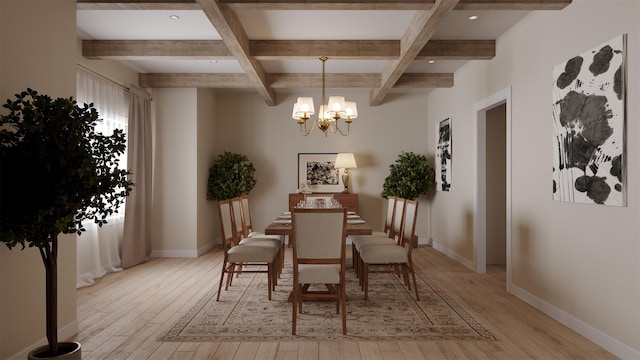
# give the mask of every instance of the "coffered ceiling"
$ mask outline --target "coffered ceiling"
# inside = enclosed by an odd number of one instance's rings
[[[138,72],[140,85],[147,88],[166,87],[186,87],[252,89],[258,92],[270,106],[277,103],[277,89],[321,88],[322,84],[320,56],[326,56],[326,88],[369,88],[371,106],[382,103],[386,95],[395,89],[428,89],[453,86],[455,71],[467,61],[484,61],[495,56],[495,40],[531,11],[558,11],[570,4],[572,0],[359,0],[353,1],[247,0],[77,0],[77,34],[82,40],[82,53],[85,58],[116,60]]]

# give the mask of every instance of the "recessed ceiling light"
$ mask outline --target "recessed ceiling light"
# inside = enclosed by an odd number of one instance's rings
[[[170,15],[170,17],[169,15],[170,19],[174,20],[178,20],[179,18],[179,16],[177,15]]]
[[[476,15],[472,15],[471,17],[470,15],[468,19],[470,20],[474,20],[478,19],[478,16]]]
[[[210,63],[216,63],[219,61],[215,60],[210,60]]]
[[[435,63],[435,60],[429,60],[428,63],[431,64]]]

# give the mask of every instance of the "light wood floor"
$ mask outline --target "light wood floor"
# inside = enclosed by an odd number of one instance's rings
[[[613,355],[506,292],[504,267],[489,267],[487,274],[475,274],[432,248],[422,246],[414,251],[414,261],[419,270],[425,273],[497,337],[498,341],[404,341],[316,342],[233,342],[198,343],[160,342],[156,340],[187,312],[207,290],[217,285],[222,257],[221,248],[217,247],[198,258],[158,258],[125,271],[111,274],[97,280],[95,285],[77,290],[77,315],[81,330],[74,339],[82,344],[83,359],[299,359],[566,359],[616,359]]]

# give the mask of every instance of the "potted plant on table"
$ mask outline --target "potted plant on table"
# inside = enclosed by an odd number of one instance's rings
[[[125,152],[126,140],[124,132],[116,129],[112,136],[106,136],[95,132],[95,126],[100,117],[92,104],[80,107],[72,97],[54,99],[30,89],[16,95],[16,101],[9,99],[2,107],[8,109],[8,114],[0,116],[0,239],[9,249],[33,247],[38,249],[45,267],[46,279],[46,334],[48,345],[36,349],[29,354],[29,359],[51,358],[80,359],[80,344],[57,342],[57,271],[58,237],[60,233],[81,235],[84,230],[82,221],[93,220],[99,225],[106,223],[106,217],[114,213],[132,189],[133,183],[127,179],[128,171],[118,168],[118,157]]]
[[[225,200],[244,195],[248,195],[256,184],[256,181],[254,176],[255,170],[254,166],[245,155],[225,151],[224,153],[220,154],[218,158],[209,170],[207,197],[208,200]]]

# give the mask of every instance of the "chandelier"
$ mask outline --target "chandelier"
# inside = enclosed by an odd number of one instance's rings
[[[325,102],[325,63],[328,58],[324,56],[319,58],[322,62],[322,96],[320,110],[317,117],[308,129],[307,122],[311,116],[315,114],[315,109],[312,97],[299,97],[293,107],[292,117],[299,124],[301,135],[306,136],[310,134],[316,127],[323,131],[326,137],[329,131],[333,133],[339,133],[344,136],[349,134],[350,125],[353,119],[358,117],[356,103],[352,101],[345,101],[344,96],[330,96],[328,102]],[[339,120],[343,120],[346,124],[346,131],[340,128]]]

